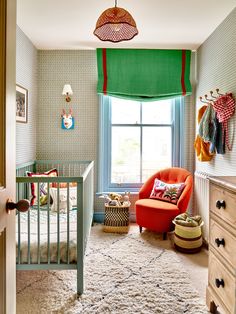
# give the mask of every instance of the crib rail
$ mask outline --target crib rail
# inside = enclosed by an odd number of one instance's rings
[[[32,184],[34,185],[36,195],[35,204],[31,204],[30,209],[27,213],[17,213],[17,269],[22,269],[26,270],[35,269],[77,269],[78,279],[77,289],[79,294],[83,292],[84,281],[83,277],[84,265],[84,255],[93,217],[94,199],[93,187],[94,167],[94,162],[78,162],[38,161],[17,168],[17,200],[24,198],[31,200]],[[59,173],[59,177],[29,177],[25,176],[25,171],[30,171],[43,172],[53,168],[56,168]],[[40,190],[43,185],[47,192],[47,202],[43,206],[40,202]],[[72,205],[71,197],[74,192],[75,194]],[[65,197],[62,202],[61,197],[63,193]],[[63,201],[64,205],[63,212],[61,206]],[[53,195],[53,202],[51,205],[51,196]]]
[[[88,166],[88,162],[86,161],[79,161],[81,162],[75,161],[64,161],[44,160],[36,160],[35,163],[36,170],[37,172],[41,172],[49,170],[49,169],[56,168],[58,172],[58,175],[64,177],[75,177],[82,176],[84,172]]]

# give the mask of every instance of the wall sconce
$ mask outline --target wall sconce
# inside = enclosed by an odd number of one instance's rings
[[[73,95],[73,92],[71,87],[70,84],[65,84],[62,92],[63,93],[61,94],[66,96],[65,100],[67,101],[65,102],[69,102],[71,101],[71,97],[70,99],[69,95]]]

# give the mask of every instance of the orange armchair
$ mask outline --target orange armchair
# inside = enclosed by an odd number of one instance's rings
[[[158,172],[153,175],[144,183],[139,192],[139,200],[135,202],[136,214],[136,221],[139,226],[141,233],[142,231],[142,226],[153,231],[159,232],[163,233],[163,238],[166,239],[166,233],[171,230],[172,221],[174,217],[186,211],[191,197],[193,184],[193,178],[190,172],[182,168],[175,167],[162,170]],[[156,178],[168,184],[185,183],[184,188],[176,204],[175,204],[160,200],[152,199],[149,198]]]

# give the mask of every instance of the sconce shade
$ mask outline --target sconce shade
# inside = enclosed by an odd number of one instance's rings
[[[72,95],[73,93],[72,89],[70,85],[71,84],[65,84],[62,92],[62,95]]]
[[[94,35],[98,37],[100,40],[104,41],[117,42],[126,41],[131,39],[138,34],[138,32],[135,21],[129,12],[122,8],[115,6],[116,7],[109,8],[102,13],[98,19],[95,30],[94,31]]]
[[[65,84],[62,92],[62,95],[66,95],[66,101],[69,102],[71,101],[71,98],[68,96],[70,95],[74,94],[73,93],[72,89],[70,85],[71,84]]]

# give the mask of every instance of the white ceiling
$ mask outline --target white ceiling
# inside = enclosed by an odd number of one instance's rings
[[[101,42],[98,38],[93,35],[94,28],[99,15],[107,8],[114,6],[114,0],[17,0],[17,24],[38,49],[92,49],[100,47],[126,48],[156,48],[163,49],[174,48],[178,49],[182,48],[195,50],[206,39],[236,6],[236,0],[118,0],[118,6],[127,9],[135,19],[139,33],[136,37],[129,41],[115,44],[107,42]]]

